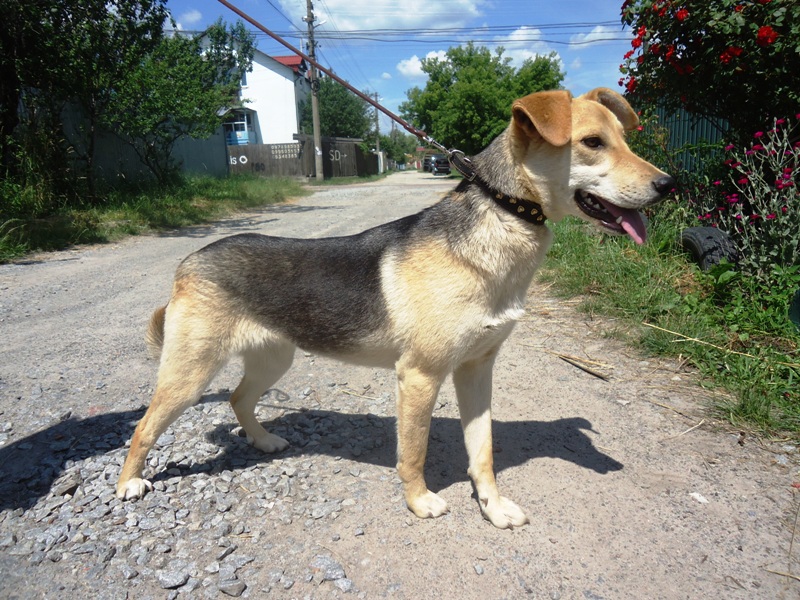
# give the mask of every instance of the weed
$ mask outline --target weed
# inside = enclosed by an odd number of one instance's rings
[[[39,197],[22,187],[5,186],[1,190],[7,198],[18,200],[3,205],[7,207],[16,207],[14,214],[6,213],[0,229],[0,263],[34,250],[58,250],[73,244],[105,242],[156,229],[169,229],[209,221],[238,211],[277,202],[306,193],[297,181],[287,178],[261,178],[237,176],[224,179],[205,177],[189,178],[167,187],[158,187],[112,190],[101,201],[85,207],[63,207],[52,210],[43,216],[26,203],[26,199]]]

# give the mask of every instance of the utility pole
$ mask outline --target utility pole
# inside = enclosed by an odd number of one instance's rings
[[[318,181],[323,181],[324,177],[322,149],[319,114],[319,101],[318,94],[320,86],[316,67],[313,62],[310,66],[310,79],[312,94],[312,120],[315,160],[315,176]],[[316,45],[314,38],[314,27],[315,17],[313,11],[313,7],[312,0],[306,0],[307,6],[307,15],[302,19],[307,22],[309,40],[308,45],[308,54],[311,59],[316,61],[316,55],[315,51]]]
[[[375,109],[374,118],[375,122],[376,134],[376,151],[380,154],[380,142],[379,119],[379,113],[376,107]],[[373,96],[376,103],[378,102],[379,97],[376,91]]]

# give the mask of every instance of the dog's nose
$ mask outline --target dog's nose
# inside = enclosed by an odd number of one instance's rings
[[[675,184],[675,179],[671,176],[665,175],[657,179],[652,182],[655,189],[662,196],[670,192],[674,188]]]

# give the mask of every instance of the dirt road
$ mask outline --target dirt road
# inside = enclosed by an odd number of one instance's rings
[[[500,489],[529,513],[531,524],[512,531],[499,531],[482,519],[466,473],[466,463],[452,384],[445,386],[434,414],[427,470],[429,486],[449,502],[451,513],[436,520],[419,520],[406,510],[394,468],[394,384],[391,372],[346,366],[299,351],[293,368],[261,402],[258,416],[293,444],[284,454],[263,456],[240,437],[226,397],[239,379],[239,364],[229,366],[202,398],[163,435],[151,456],[148,473],[157,488],[142,501],[121,503],[112,490],[133,428],[151,395],[157,365],[146,357],[142,334],[152,309],[166,301],[175,267],[186,254],[224,235],[240,232],[309,237],[350,233],[415,211],[437,200],[452,184],[429,176],[406,172],[377,183],[321,189],[309,197],[207,226],[40,256],[0,269],[0,597],[7,598],[263,598],[608,598],[800,598],[800,580],[776,573],[800,573],[800,539],[792,545],[800,499],[791,484],[799,480],[796,447],[778,442],[765,444],[715,426],[702,409],[706,400],[676,363],[643,358],[602,334],[610,324],[575,313],[573,306],[533,289],[526,315],[504,347],[495,370],[495,457]],[[607,382],[563,361],[557,353],[592,360]]]

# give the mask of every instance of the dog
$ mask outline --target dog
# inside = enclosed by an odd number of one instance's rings
[[[468,457],[468,473],[474,484],[482,515],[498,528],[513,528],[529,522],[521,507],[498,492],[493,469],[491,418],[492,367],[501,345],[524,312],[527,290],[552,241],[552,232],[543,222],[573,215],[642,244],[647,234],[639,210],[655,203],[672,189],[675,180],[628,149],[623,133],[638,126],[638,117],[621,95],[602,87],[574,99],[568,91],[537,92],[513,102],[510,126],[472,160],[475,179],[466,178],[439,202],[418,213],[351,236],[305,240],[245,234],[223,238],[188,256],[178,267],[169,303],[153,312],[146,343],[160,359],[156,389],[148,409],[136,428],[116,487],[119,499],[141,498],[153,486],[142,477],[146,456],[158,438],[184,410],[196,403],[213,378],[234,354],[243,356],[244,376],[229,401],[250,443],[268,454],[285,449],[289,442],[263,428],[253,413],[260,397],[290,368],[296,348],[358,364],[396,369],[397,469],[408,508],[421,518],[437,517],[449,511],[445,500],[427,488],[423,472],[433,408],[442,382],[452,373]]]

